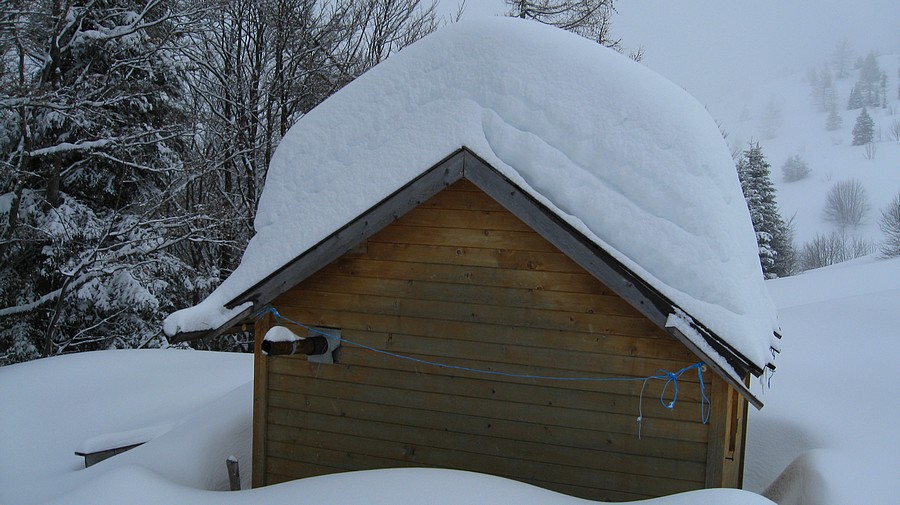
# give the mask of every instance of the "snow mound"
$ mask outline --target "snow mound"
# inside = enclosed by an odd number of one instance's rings
[[[224,459],[232,453],[249,463],[252,390],[252,355],[170,350],[119,350],[75,354],[0,367],[0,448],[0,503],[23,505],[43,503],[104,476],[115,469],[136,466],[178,485],[201,489],[229,489]],[[138,447],[84,469],[84,458],[75,455],[76,449],[96,449],[98,444],[143,427],[157,427],[155,438]],[[99,503],[92,500],[74,500],[67,503]],[[120,495],[118,503],[131,502]]]
[[[754,234],[731,156],[718,128],[703,107],[679,87],[624,56],[571,33],[519,19],[493,18],[453,24],[415,43],[363,75],[305,116],[285,137],[273,158],[255,222],[256,234],[247,247],[239,268],[201,305],[173,314],[165,322],[166,334],[208,330],[221,325],[243,309],[224,309],[228,302],[462,146],[466,146],[721,337],[761,369],[771,361],[777,327],[774,308],[763,283]]]
[[[835,265],[767,283],[779,308],[779,318],[792,339],[780,359],[781,366],[772,378],[773,388],[766,392],[768,408],[750,412],[744,482],[745,489],[769,493],[781,503],[811,503],[830,505],[849,503],[897,504],[897,470],[900,466],[900,438],[895,435],[900,406],[892,400],[895,393],[897,361],[900,351],[897,329],[900,323],[900,257],[891,259],[868,257],[853,262]]]

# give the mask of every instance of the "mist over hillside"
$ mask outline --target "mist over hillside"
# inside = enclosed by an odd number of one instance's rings
[[[900,56],[893,54],[878,56],[877,61],[886,78],[886,102],[866,109],[874,124],[873,138],[870,145],[853,145],[853,130],[862,108],[847,109],[851,91],[858,81],[860,70],[852,67],[845,78],[831,77],[835,94],[835,112],[840,119],[836,128],[828,130],[828,113],[820,110],[816,103],[815,86],[810,83],[811,70],[799,71],[789,76],[773,80],[743,93],[741,99],[719,104],[717,119],[728,134],[728,142],[733,150],[745,149],[749,142],[759,142],[772,168],[772,180],[777,188],[778,203],[784,218],[793,220],[796,245],[801,246],[819,236],[841,231],[849,237],[877,244],[884,239],[878,224],[878,217],[900,190],[900,103],[898,96]],[[867,195],[868,208],[858,225],[842,225],[828,219],[825,214],[826,196],[837,183],[859,180]],[[809,175],[791,183],[786,180],[782,168],[791,156],[799,156],[809,167]],[[825,68],[823,63],[809,67],[820,74]]]

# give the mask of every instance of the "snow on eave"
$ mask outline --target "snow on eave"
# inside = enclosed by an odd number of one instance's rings
[[[770,348],[777,348],[775,312],[762,278],[755,239],[729,151],[709,114],[684,91],[635,62],[580,37],[535,23],[503,18],[459,23],[442,29],[386,60],[311,111],[287,134],[275,154],[255,221],[257,233],[246,249],[241,265],[203,304],[166,318],[166,334],[217,328],[241,312],[224,308],[227,303],[389,196],[462,145],[467,147],[573,228],[608,253],[760,369],[772,363]]]

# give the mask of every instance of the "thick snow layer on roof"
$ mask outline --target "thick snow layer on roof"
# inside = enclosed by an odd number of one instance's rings
[[[504,17],[452,24],[401,51],[350,84],[305,116],[284,138],[271,164],[255,223],[257,233],[248,246],[239,268],[201,305],[171,315],[164,324],[167,334],[216,328],[238,312],[223,305],[462,146],[466,146],[606,250],[760,367],[770,361],[776,323],[774,307],[763,284],[754,234],[728,149],[710,115],[686,92],[641,65],[579,36],[532,22]]]

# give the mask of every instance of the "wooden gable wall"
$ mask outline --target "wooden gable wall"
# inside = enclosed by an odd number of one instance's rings
[[[738,485],[746,402],[713,373],[703,374],[714,411],[707,426],[700,422],[699,390],[695,373],[681,378],[676,409],[665,410],[659,402],[663,381],[649,381],[644,393],[642,438],[637,437],[638,396],[643,382],[558,382],[487,375],[416,364],[344,344],[337,365],[311,364],[302,356],[257,356],[254,408],[254,486],[349,470],[411,466],[445,467],[489,473],[596,500],[632,500],[712,486]],[[647,377],[661,369],[676,371],[698,360],[691,353],[471,183],[463,180],[436,195],[350,252],[275,299],[273,304],[283,316],[309,325],[338,328],[345,339],[392,352],[451,365],[530,375],[593,377]],[[257,323],[257,344],[274,319],[269,315]]]

